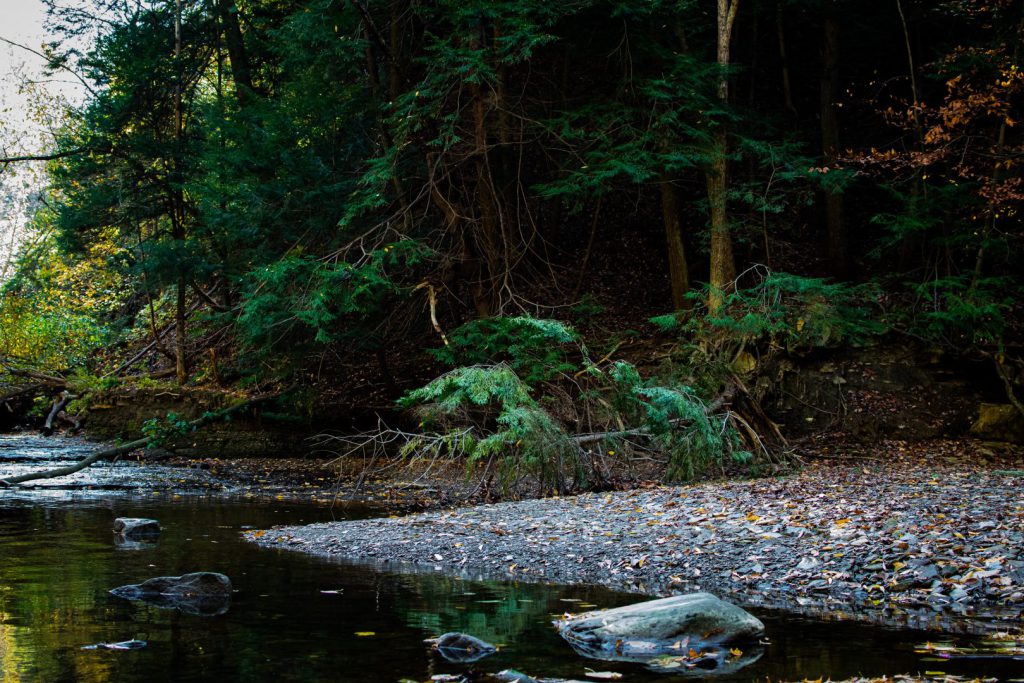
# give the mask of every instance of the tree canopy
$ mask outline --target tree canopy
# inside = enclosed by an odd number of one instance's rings
[[[21,253],[19,273],[5,285],[3,356],[11,361],[109,369],[149,344],[148,372],[173,365],[179,382],[259,382],[298,376],[308,381],[371,360],[390,400],[403,393],[393,367],[426,380],[459,354],[428,360],[423,351],[469,335],[479,344],[466,358],[516,363],[517,319],[553,318],[592,330],[610,349],[618,333],[672,312],[688,335],[729,329],[750,339],[812,329],[812,315],[828,302],[826,341],[840,329],[866,329],[863,320],[956,349],[1003,353],[1018,341],[1021,239],[1022,3],[1017,0],[571,0],[567,2],[476,0],[48,0],[54,40],[47,52],[54,68],[72,70],[88,83],[92,96],[68,116],[49,162],[48,186],[31,225],[43,237]],[[650,410],[656,395],[637,379],[631,386]]]

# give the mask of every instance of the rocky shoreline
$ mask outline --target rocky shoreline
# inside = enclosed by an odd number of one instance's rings
[[[780,608],[838,619],[859,618],[886,624],[946,631],[977,632],[1018,627],[1024,613],[1024,479],[1019,452],[994,458],[981,443],[937,441],[924,446],[892,441],[878,445],[874,459],[818,460],[790,477],[713,483],[512,502],[397,517],[249,531],[245,537],[259,545],[351,560],[420,567],[431,571],[466,572],[516,580],[595,584],[655,596],[707,590],[746,606]]]

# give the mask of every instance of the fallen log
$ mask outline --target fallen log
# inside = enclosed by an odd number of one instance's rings
[[[76,473],[102,460],[112,459],[149,445],[153,438],[148,436],[118,446],[100,450],[67,466],[36,472],[32,472],[4,479],[0,477],[0,487],[8,487],[34,480],[51,479]],[[265,402],[276,399],[290,391],[290,387],[282,391],[255,397],[219,411],[205,415],[188,423],[187,427],[193,430],[210,423],[219,421],[235,413]]]
[[[64,409],[70,401],[76,397],[65,389],[54,401],[44,425],[43,432],[44,436],[51,436],[54,430],[54,422],[58,416]]]

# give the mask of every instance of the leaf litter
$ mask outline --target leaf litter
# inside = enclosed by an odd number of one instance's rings
[[[817,460],[797,474],[781,478],[703,483],[687,486],[654,486],[628,491],[510,502],[408,516],[278,528],[272,533],[246,532],[247,538],[261,545],[289,548],[309,553],[374,561],[419,563],[452,571],[477,570],[496,576],[556,583],[587,583],[658,596],[708,589],[743,605],[780,608],[836,619],[861,618],[896,626],[977,633],[1020,622],[1024,608],[1024,503],[1019,478],[984,457],[981,446],[970,441],[886,442],[876,446],[881,459],[867,468],[862,461]]]

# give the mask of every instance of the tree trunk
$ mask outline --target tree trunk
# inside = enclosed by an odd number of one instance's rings
[[[177,295],[175,321],[176,336],[175,345],[175,352],[176,362],[175,373],[178,384],[183,386],[188,380],[188,369],[186,353],[186,286],[184,277],[180,276],[177,283]]]
[[[680,310],[688,307],[687,294],[690,288],[689,272],[683,237],[681,215],[681,204],[678,189],[667,175],[662,177],[660,187],[663,218],[666,237],[673,306],[675,310]]]
[[[180,60],[182,45],[181,0],[176,0],[175,27],[175,62],[176,68],[175,99],[175,135],[176,145],[174,161],[176,188],[172,190],[171,215],[174,239],[183,246],[185,238],[184,223],[184,198],[181,186],[181,155],[183,151],[183,101],[181,65]],[[183,385],[188,379],[187,360],[185,356],[186,316],[185,302],[186,298],[186,284],[184,274],[180,274],[177,281],[177,296],[175,320],[176,338],[176,377],[179,385]]]
[[[823,159],[825,167],[833,167],[839,155],[839,128],[838,113],[835,101],[838,89],[839,41],[838,24],[832,11],[827,11],[823,21],[822,44],[822,72],[820,86],[820,113]],[[833,276],[838,279],[846,279],[849,275],[848,241],[844,217],[844,200],[841,192],[826,190],[825,197],[826,222],[828,238],[828,252]]]
[[[710,219],[710,275],[709,282],[711,289],[708,305],[710,311],[715,312],[720,308],[724,292],[730,288],[735,276],[735,269],[726,200],[728,186],[727,176],[728,134],[724,124],[720,124],[714,135],[711,152],[712,160],[706,171]],[[718,85],[718,99],[727,104],[729,96],[729,80],[727,71],[730,61],[730,45],[732,31],[738,8],[739,0],[717,0],[717,61],[722,71]]]
[[[727,156],[728,151],[727,134],[724,130],[717,132],[714,139],[713,160],[706,174],[709,203],[710,223],[710,270],[709,283],[711,287],[709,302],[709,309],[716,313],[722,302],[723,296],[731,287],[736,275],[733,255],[731,234],[728,220],[726,200],[727,194]]]
[[[236,88],[236,97],[241,105],[245,104],[248,96],[253,90],[253,84],[249,60],[238,18],[238,8],[233,0],[218,0],[217,9],[231,65],[231,71]]]
[[[795,114],[797,113],[792,97],[791,81],[784,27],[783,12],[783,8],[781,2],[777,5],[776,12],[776,24],[782,75],[782,83],[784,104],[787,110]]]
[[[474,146],[477,202],[479,214],[475,227],[474,243],[482,266],[479,280],[474,286],[474,301],[478,316],[482,318],[491,316],[498,309],[498,280],[503,271],[502,262],[503,248],[507,249],[500,238],[499,208],[488,157],[487,112],[484,90],[478,83],[471,87],[473,99]]]

